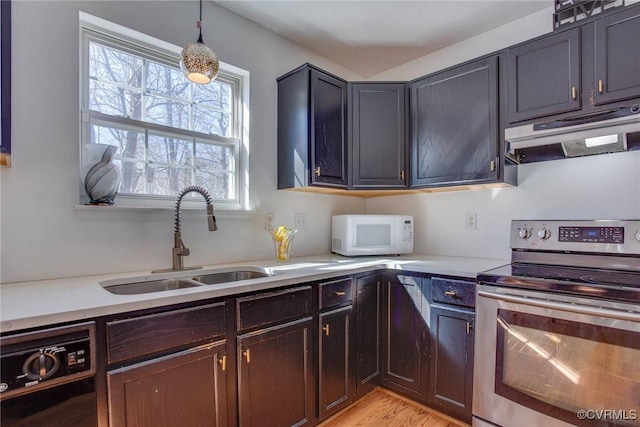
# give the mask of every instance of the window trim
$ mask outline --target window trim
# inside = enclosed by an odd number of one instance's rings
[[[88,70],[89,62],[88,54],[89,42],[93,40],[156,62],[173,67],[179,66],[180,47],[83,12],[79,12],[80,92],[79,100],[80,120],[80,148],[79,171],[82,166],[85,153],[84,144],[88,141],[91,121],[111,123],[125,127],[138,127],[158,132],[175,134],[175,128],[158,124],[113,116],[84,108],[89,99],[89,79],[85,79],[85,74]],[[235,169],[234,173],[235,201],[225,200],[216,201],[216,209],[249,211],[249,102],[250,72],[220,61],[220,75],[216,78],[234,86],[237,95],[233,97],[232,108],[234,117],[232,133],[238,137],[229,138],[180,128],[180,135],[198,140],[202,139],[227,146],[231,145],[235,147],[234,152]],[[154,209],[162,208],[173,209],[177,197],[157,195],[120,193],[116,198],[115,206],[124,207],[146,207]],[[121,46],[120,41],[126,44],[133,44],[152,52],[152,54]],[[200,206],[199,199],[193,201],[185,199],[183,204],[185,208]]]

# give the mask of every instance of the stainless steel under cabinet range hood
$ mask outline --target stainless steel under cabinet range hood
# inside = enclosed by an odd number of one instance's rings
[[[529,163],[539,161],[549,160],[640,149],[640,106],[636,105],[587,115],[542,123],[529,124],[505,129],[505,138],[509,147],[506,157],[517,163]]]

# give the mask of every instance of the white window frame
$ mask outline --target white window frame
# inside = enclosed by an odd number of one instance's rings
[[[220,71],[217,78],[233,86],[237,94],[233,100],[233,121],[231,125],[233,137],[229,138],[166,126],[127,118],[114,116],[87,109],[89,97],[89,81],[88,77],[89,59],[88,50],[90,41],[96,41],[150,60],[179,68],[180,53],[182,48],[133,30],[80,11],[80,115],[81,119],[80,134],[80,169],[85,163],[86,153],[85,144],[90,143],[90,130],[92,124],[108,123],[121,128],[134,128],[146,134],[150,131],[174,135],[195,140],[204,140],[229,147],[233,147],[234,167],[232,172],[235,199],[214,200],[216,210],[248,210],[249,190],[248,170],[249,118],[249,72],[220,61]],[[128,193],[118,193],[114,205],[123,207],[174,208],[177,196],[169,196]],[[199,206],[201,201],[184,199],[182,206],[187,208]],[[89,200],[81,187],[81,199]]]

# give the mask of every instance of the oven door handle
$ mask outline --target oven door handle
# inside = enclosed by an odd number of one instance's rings
[[[519,303],[536,307],[556,310],[561,311],[565,311],[594,316],[606,317],[619,320],[639,321],[640,314],[627,312],[622,310],[618,311],[605,308],[555,302],[531,297],[522,297],[491,292],[482,290],[478,290],[478,295],[484,297],[514,303]]]

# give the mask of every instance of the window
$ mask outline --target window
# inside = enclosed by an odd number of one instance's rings
[[[244,195],[240,193],[247,185],[241,182],[241,169],[247,165],[243,158],[242,129],[242,90],[249,76],[230,72],[223,63],[217,79],[206,85],[194,84],[187,80],[179,67],[179,48],[112,24],[107,29],[93,24],[98,18],[82,21],[82,106],[82,145],[96,143],[115,145],[117,149],[114,163],[121,169],[122,181],[118,196],[130,200],[175,200],[176,195],[189,185],[199,185],[207,189],[216,203],[225,203],[232,208],[241,208]]]

